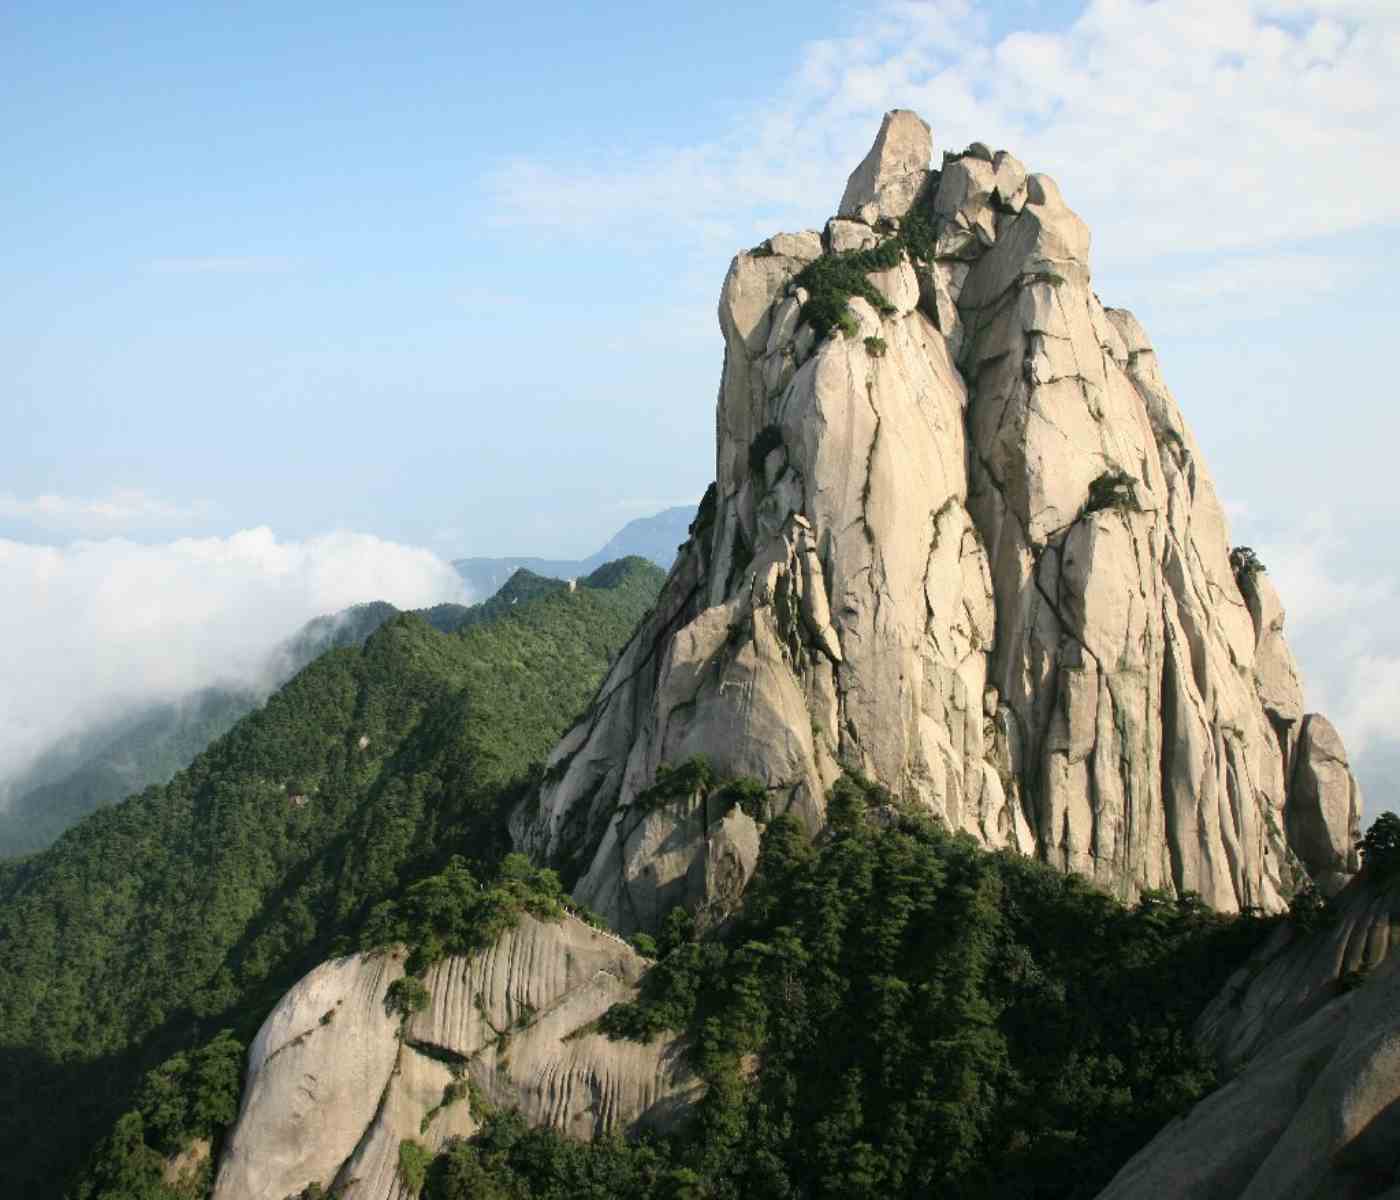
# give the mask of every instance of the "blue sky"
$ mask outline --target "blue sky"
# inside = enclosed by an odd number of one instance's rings
[[[697,499],[713,474],[713,406],[722,350],[713,307],[730,255],[781,228],[820,227],[888,107],[918,108],[943,148],[980,138],[1053,175],[1093,230],[1096,285],[1103,299],[1141,316],[1232,513],[1235,540],[1256,545],[1281,589],[1310,693],[1368,758],[1368,787],[1400,771],[1400,640],[1387,617],[1400,596],[1400,495],[1393,483],[1400,422],[1391,364],[1400,246],[1400,15],[1391,0],[1098,0],[1094,4],[804,3],[762,4],[737,19],[711,5],[7,4],[0,16],[0,147],[11,183],[0,195],[7,246],[0,270],[0,537],[71,563],[80,543],[104,547],[72,580],[90,580],[93,562],[135,562],[194,537],[240,586],[293,560],[338,583],[272,591],[326,604],[385,578],[386,562],[414,564],[398,598],[408,602],[448,586],[413,553],[584,555],[629,518]],[[266,530],[229,552],[239,531]]]
[[[770,5],[747,33],[711,5],[676,6],[662,25],[650,6],[617,4],[491,11],[490,6],[150,5],[7,7],[0,52],[6,99],[0,153],[23,168],[20,186],[0,195],[0,218],[11,233],[0,312],[0,352],[14,367],[4,480],[12,494],[94,497],[137,489],[187,515],[200,532],[228,532],[267,521],[291,537],[344,525],[434,546],[445,553],[587,553],[626,516],[698,496],[708,482],[717,336],[711,317],[662,346],[640,321],[710,307],[732,246],[697,253],[682,231],[677,253],[631,253],[601,239],[511,224],[512,200],[493,182],[513,160],[620,162],[733,130],[791,74],[802,50],[784,31],[859,24],[858,10],[806,3]],[[832,200],[818,193],[805,210],[817,222]],[[740,212],[734,222],[757,238],[768,230]],[[614,212],[615,234],[634,214]]]

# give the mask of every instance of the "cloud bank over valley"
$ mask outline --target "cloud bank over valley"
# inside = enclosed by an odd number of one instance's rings
[[[8,669],[0,677],[0,790],[55,741],[145,704],[168,701],[214,683],[256,689],[265,686],[270,651],[307,621],[362,602],[385,600],[403,609],[471,599],[452,565],[429,551],[362,533],[335,532],[302,540],[282,540],[265,525],[221,537],[185,538],[151,545],[116,537],[45,546],[0,538],[0,637],[6,647]]]

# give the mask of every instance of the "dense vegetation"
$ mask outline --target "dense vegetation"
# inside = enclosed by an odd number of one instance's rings
[[[526,574],[447,635],[415,615],[395,615],[362,647],[325,654],[170,783],[86,819],[44,854],[0,868],[0,964],[10,985],[0,997],[0,1193],[94,1200],[199,1200],[207,1194],[218,1138],[235,1113],[245,1044],[286,987],[314,963],[339,951],[407,944],[409,973],[388,998],[405,1016],[426,1003],[421,974],[438,956],[483,948],[523,912],[554,918],[571,907],[556,875],[508,851],[501,817],[539,779],[539,763],[657,594],[660,572],[633,560],[598,571],[576,590]],[[636,1002],[616,1006],[599,1021],[607,1036],[645,1040],[679,1031],[708,1090],[690,1123],[670,1137],[577,1143],[471,1101],[484,1127],[434,1159],[416,1142],[401,1147],[401,1174],[432,1200],[717,1200],[845,1197],[1088,1198],[1164,1123],[1217,1083],[1189,1036],[1192,1020],[1263,933],[1266,921],[1217,917],[1195,900],[1149,895],[1129,910],[1082,882],[1015,855],[989,853],[851,776],[832,792],[829,830],[814,846],[788,817],[767,823],[758,872],[726,936],[699,936],[682,908],[637,947],[657,959]],[[699,790],[763,816],[765,791],[756,780],[719,781],[701,757],[662,769],[640,807]],[[1366,847],[1373,869],[1389,868],[1400,836],[1383,826]]]
[[[1400,817],[1393,812],[1383,812],[1375,820],[1362,839],[1361,848],[1363,864],[1368,873],[1375,879],[1390,879],[1400,875]]]
[[[407,887],[401,898],[383,901],[373,909],[359,934],[359,948],[370,951],[402,945],[408,948],[406,967],[408,978],[420,977],[431,964],[448,955],[474,953],[491,945],[524,911],[545,920],[562,918],[569,905],[557,875],[551,869],[535,867],[526,856],[516,853],[506,855],[487,886],[480,885],[463,857],[454,854],[444,869]]]
[[[639,1003],[616,1007],[603,1022],[611,1036],[648,1038],[667,1027],[688,1032],[695,1064],[710,1086],[692,1128],[668,1141],[576,1145],[497,1113],[479,1136],[444,1153],[429,1172],[426,1193],[432,1200],[725,1197],[843,1197],[1075,1198],[1094,1196],[1133,1151],[1216,1083],[1212,1067],[1191,1044],[1190,1022],[1267,927],[1262,919],[1219,917],[1197,902],[1151,895],[1129,910],[1079,880],[1010,854],[990,854],[917,814],[893,815],[876,788],[846,779],[832,797],[830,839],[813,848],[787,818],[772,822],[738,926],[728,940],[689,940],[684,913],[674,913],[661,937],[663,958],[646,979]]]
[[[153,784],[164,784],[259,704],[262,692],[252,687],[211,686],[173,701],[154,703],[86,732],[54,749],[13,785],[17,795],[0,814],[0,857],[31,853],[50,845],[62,832],[92,811],[115,803]],[[269,654],[264,689],[281,685],[329,649],[359,645],[400,610],[383,601],[355,606],[335,615],[316,618]],[[469,619],[482,620],[491,601],[473,608],[445,603],[419,613],[434,627],[448,633]]]
[[[895,230],[886,221],[875,228],[889,235],[871,248],[826,254],[810,263],[796,276],[795,285],[806,290],[809,295],[801,310],[801,319],[811,324],[817,336],[822,339],[835,330],[850,338],[858,334],[858,324],[847,303],[853,295],[865,298],[876,311],[886,316],[895,312],[888,300],[868,278],[871,273],[889,271],[907,255],[911,261],[931,262],[935,256],[933,204],[939,177],[933,174]],[[866,347],[873,357],[881,357],[887,348],[882,338],[866,338]]]
[[[0,871],[0,970],[7,984],[0,992],[0,1196],[58,1196],[66,1176],[125,1112],[97,1166],[117,1172],[161,1147],[171,1126],[152,1121],[137,1093],[153,1068],[186,1082],[182,1112],[208,1111],[209,1094],[198,1077],[168,1064],[228,1036],[245,1042],[286,987],[318,960],[353,946],[377,904],[408,893],[414,882],[452,868],[452,856],[492,873],[507,848],[498,810],[518,796],[570,719],[580,711],[658,591],[662,572],[635,558],[600,569],[573,591],[555,587],[496,610],[490,619],[445,635],[414,614],[395,616],[358,649],[333,650],[316,661],[167,784],[90,815],[48,850]]]
[[[257,705],[257,697],[251,690],[211,687],[176,702],[151,705],[129,720],[89,732],[61,756],[62,765],[43,763],[16,784],[14,800],[0,813],[0,857],[33,853],[51,844],[66,829],[91,812],[117,802],[152,783],[165,782]]]

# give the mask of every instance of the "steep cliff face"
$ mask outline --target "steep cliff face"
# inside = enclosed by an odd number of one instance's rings
[[[1289,925],[1240,969],[1198,1022],[1198,1036],[1234,1078],[1162,1132],[1120,1171],[1100,1200],[1121,1200],[1149,1196],[1163,1200],[1327,1200],[1395,1197],[1400,1140],[1400,958],[1392,952],[1400,925],[1400,896],[1393,884],[1376,884],[1363,875],[1338,896],[1326,926],[1306,936]]]
[[[355,956],[323,963],[292,988],[265,1021],[250,1051],[241,1111],[221,1157],[214,1200],[284,1200],[314,1183],[352,1200],[394,1200],[410,1194],[398,1169],[400,1142],[413,1139],[435,1153],[450,1137],[469,1136],[477,1127],[469,1091],[493,1105],[519,1109],[530,1121],[580,1137],[670,1125],[695,1097],[699,1084],[680,1061],[680,1047],[674,1039],[645,1044],[610,1041],[588,1027],[614,1003],[633,999],[646,962],[621,940],[569,918],[552,924],[527,916],[478,956],[445,958],[425,975],[430,1004],[403,1023],[386,1007],[386,995],[404,967],[393,955]]]
[[[637,805],[661,766],[704,753],[721,776],[756,776],[767,790],[766,815],[786,810],[819,828],[827,789],[843,768],[857,769],[992,847],[1014,846],[1131,899],[1146,887],[1196,892],[1217,909],[1280,908],[1307,871],[1344,884],[1361,803],[1339,742],[1321,717],[1306,716],[1277,596],[1251,562],[1231,559],[1223,512],[1198,446],[1163,380],[1148,336],[1128,311],[1103,308],[1090,286],[1088,231],[1051,180],[977,144],[930,172],[930,130],[912,112],[891,112],[825,231],[778,235],[732,261],[718,305],[726,349],[717,413],[717,476],[657,607],[619,659],[587,716],[555,749],[539,802],[514,816],[516,842],[536,855],[578,864],[577,896],[624,930],[649,927],[676,901],[722,918],[754,866],[759,828],[750,812],[710,805],[701,793]],[[844,315],[831,324],[831,300],[851,292]]]

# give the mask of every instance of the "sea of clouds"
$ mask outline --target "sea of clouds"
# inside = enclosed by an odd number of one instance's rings
[[[0,642],[5,649],[5,670],[0,673],[0,789],[57,740],[150,703],[174,700],[204,686],[223,684],[257,689],[266,685],[270,650],[310,619],[368,601],[385,600],[403,609],[470,600],[454,567],[431,552],[361,533],[336,532],[303,540],[282,540],[265,525],[221,537],[194,537],[150,544],[114,537],[49,546],[0,538]]]

